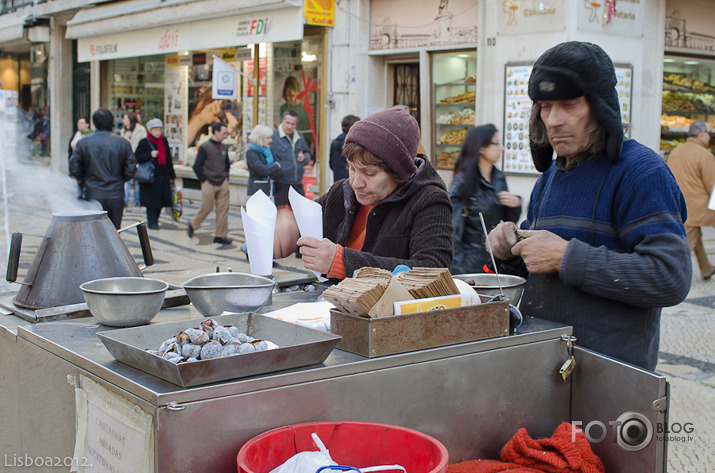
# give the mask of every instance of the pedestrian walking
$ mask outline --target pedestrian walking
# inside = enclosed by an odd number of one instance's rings
[[[685,201],[674,177],[658,154],[634,140],[624,140],[615,69],[610,57],[598,45],[573,41],[560,44],[546,51],[533,65],[527,92],[533,101],[529,129],[531,155],[537,170],[543,172],[532,191],[526,218],[519,231],[513,222],[500,223],[489,235],[489,240],[502,272],[528,277],[520,305],[522,314],[571,325],[579,345],[652,371],[658,360],[661,309],[679,303],[687,297],[691,281],[689,250],[683,222],[686,216]]]
[[[120,229],[124,208],[124,183],[132,178],[136,169],[136,159],[129,142],[112,133],[114,118],[112,113],[108,109],[100,108],[93,113],[92,120],[96,131],[78,141],[70,160],[70,171],[72,176],[84,184],[84,194],[87,200],[97,200],[101,205],[116,228]]]
[[[130,142],[132,149],[136,154],[137,147],[140,141],[147,137],[147,129],[140,123],[136,114],[132,112],[128,112],[123,116],[122,123],[122,129],[119,135]],[[134,190],[134,197],[133,201],[135,206],[140,206],[140,189],[139,182],[133,179],[125,184],[125,206],[129,204],[132,187]]]
[[[89,118],[86,116],[80,116],[76,121],[76,127],[77,129],[70,139],[68,146],[68,165],[78,141],[82,138],[91,134],[92,132],[90,125]],[[78,181],[78,198],[84,198],[84,189],[83,182]]]
[[[140,183],[140,204],[147,209],[147,225],[149,229],[159,229],[158,220],[163,207],[172,207],[172,187],[176,177],[172,160],[169,143],[163,132],[163,125],[160,119],[156,118],[147,121],[148,135],[139,142],[136,151],[136,158],[138,163],[152,162],[154,166],[154,181],[150,183]]]
[[[355,123],[361,119],[354,115],[347,115],[341,120],[342,133],[335,138],[331,143],[329,164],[334,176],[334,182],[348,178],[349,176],[347,159],[342,154],[342,150],[347,133],[354,123]]]
[[[288,204],[288,193],[291,186],[300,194],[305,196],[305,192],[302,181],[304,173],[304,167],[310,162],[311,158],[308,146],[301,133],[296,130],[298,119],[297,113],[291,110],[286,110],[282,116],[282,122],[274,132],[270,147],[275,160],[281,164],[281,173],[276,180],[275,203],[278,208]]]
[[[193,169],[201,184],[201,207],[188,226],[187,232],[190,238],[194,236],[194,231],[198,229],[204,220],[215,207],[216,217],[215,237],[212,242],[222,244],[229,244],[233,241],[227,237],[228,231],[228,215],[230,200],[230,193],[228,180],[230,165],[227,148],[222,142],[228,135],[227,124],[215,122],[211,126],[212,137],[199,147]]]
[[[503,221],[517,222],[521,214],[521,198],[517,195],[509,192],[505,175],[495,167],[495,163],[500,159],[504,149],[498,131],[494,125],[490,124],[470,129],[455,164],[454,178],[449,190],[449,195],[453,206],[454,246],[454,256],[452,267],[452,274],[480,273],[485,272],[484,266],[491,260],[486,249],[485,236],[480,217],[480,212],[484,218],[487,232]]]
[[[677,181],[684,196],[687,207],[687,219],[685,223],[685,227],[690,247],[696,258],[701,275],[705,280],[709,280],[715,272],[715,268],[710,262],[704,247],[702,237],[702,227],[715,226],[715,211],[707,208],[715,185],[715,156],[708,149],[711,131],[707,123],[701,120],[696,120],[691,124],[686,142],[673,149],[668,158],[667,162]]]

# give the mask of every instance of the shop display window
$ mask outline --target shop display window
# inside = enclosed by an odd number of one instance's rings
[[[694,120],[703,120],[709,123],[711,129],[715,130],[715,59],[707,59],[670,55],[664,57],[664,68],[662,100],[661,133],[661,153],[666,157],[673,148],[686,140],[689,128]],[[715,151],[715,132],[710,144],[711,151]]]
[[[151,119],[156,117],[164,119],[164,77],[165,55],[156,55],[107,61],[106,71],[107,85],[105,89],[108,93],[108,108],[113,112],[115,119],[115,125],[117,132],[121,129],[123,116],[128,110],[137,114],[142,124]]]
[[[436,53],[432,54],[432,77],[433,87],[432,100],[433,120],[432,155],[436,166],[440,168],[452,169],[466,136],[468,129],[475,126],[476,62],[476,50],[465,50]]]

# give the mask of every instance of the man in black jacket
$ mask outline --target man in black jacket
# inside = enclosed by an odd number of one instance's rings
[[[93,113],[92,118],[96,131],[78,141],[70,160],[70,175],[84,184],[86,200],[97,200],[107,212],[109,218],[117,229],[120,229],[124,208],[124,183],[133,177],[136,169],[136,160],[129,142],[111,133],[114,121],[112,113],[108,109],[100,108]]]
[[[201,224],[211,211],[216,207],[216,225],[214,243],[229,244],[233,241],[227,237],[228,229],[228,216],[230,200],[229,177],[230,162],[227,147],[221,143],[228,135],[227,124],[215,122],[211,126],[212,137],[199,147],[193,169],[197,177],[201,182],[201,193],[202,199],[201,206],[194,218],[189,224],[187,230],[189,237],[193,237],[194,230],[199,228]]]

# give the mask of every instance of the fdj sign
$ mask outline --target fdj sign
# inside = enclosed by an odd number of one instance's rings
[[[270,30],[271,25],[271,21],[267,18],[263,19],[255,19],[251,21],[250,26],[249,35],[263,35],[267,34]]]

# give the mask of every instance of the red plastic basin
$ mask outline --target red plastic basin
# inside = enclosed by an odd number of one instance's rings
[[[327,447],[333,460],[341,465],[347,465],[360,468],[372,466],[398,464],[406,468],[408,473],[443,473],[447,470],[448,460],[448,453],[443,444],[434,438],[414,430],[392,425],[363,422],[346,422],[319,422],[299,424],[274,429],[252,438],[239,451],[237,461],[239,473],[267,473],[283,463],[298,452],[319,450],[310,435],[315,432]]]

